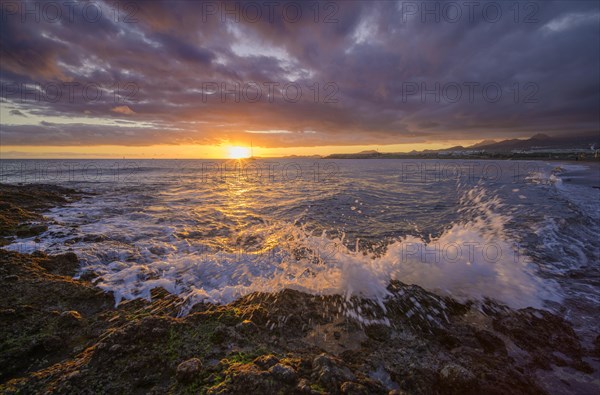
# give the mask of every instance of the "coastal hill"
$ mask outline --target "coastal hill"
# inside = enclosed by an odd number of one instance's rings
[[[465,147],[459,145],[449,148],[434,150],[413,151],[406,153],[382,153],[373,150],[360,152],[352,154],[332,154],[326,158],[332,159],[367,158],[405,158],[420,157],[425,158],[450,157],[509,158],[534,158],[538,157],[546,159],[550,158],[565,159],[586,159],[597,157],[600,146],[600,136],[597,132],[573,136],[550,136],[540,133],[526,139],[509,139],[500,141],[490,140],[484,140],[476,144]]]

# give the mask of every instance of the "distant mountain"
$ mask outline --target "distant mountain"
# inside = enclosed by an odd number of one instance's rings
[[[530,140],[544,140],[551,139],[551,137],[542,133],[538,133],[530,138]]]
[[[476,144],[467,147],[459,146],[435,150],[412,151],[409,153],[383,153],[373,150],[350,154],[331,154],[327,158],[338,159],[343,159],[356,158],[360,159],[371,158],[403,158],[409,155],[425,157],[431,156],[436,157],[441,154],[446,155],[449,153],[453,155],[481,155],[491,157],[496,157],[503,155],[510,157],[514,155],[513,151],[533,151],[528,155],[535,155],[546,150],[591,150],[593,146],[597,149],[600,147],[600,133],[595,132],[571,136],[550,136],[540,133],[535,135],[528,139],[512,139],[500,141],[490,140],[484,140]]]
[[[315,155],[289,155],[281,157],[281,159],[298,159],[317,158],[322,158],[322,156],[317,154],[313,154]]]
[[[489,145],[497,143],[497,141],[489,139],[485,140],[484,140],[476,144],[469,146],[469,148],[477,148],[483,146]]]
[[[490,152],[508,152],[516,150],[565,149],[589,149],[593,143],[597,145],[600,141],[600,136],[596,133],[592,133],[575,136],[558,136],[552,137],[541,133],[535,135],[528,139],[512,139],[485,144],[486,140],[466,148],[467,149],[473,149],[484,150]]]
[[[427,149],[420,152],[428,153],[432,152],[447,151],[461,151],[469,149],[459,145],[460,146],[455,146],[447,148],[442,149],[430,150]],[[412,151],[415,152],[419,152],[417,151]]]

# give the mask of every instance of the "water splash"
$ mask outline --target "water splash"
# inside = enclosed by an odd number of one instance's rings
[[[198,302],[227,303],[253,292],[275,292],[288,288],[318,295],[342,295],[348,300],[355,296],[372,300],[382,307],[389,294],[387,287],[392,280],[418,285],[441,295],[450,296],[460,301],[494,299],[516,308],[529,306],[542,307],[545,299],[558,299],[553,284],[537,276],[534,266],[505,232],[505,224],[511,219],[509,210],[497,196],[490,195],[482,185],[465,190],[460,201],[461,222],[451,223],[438,237],[423,238],[417,235],[406,235],[393,242],[379,255],[360,250],[357,243],[347,243],[344,236],[332,237],[326,232],[316,234],[297,224],[279,221],[265,222],[255,221],[250,229],[238,230],[233,246],[230,237],[196,238],[189,227],[161,226],[162,237],[141,238],[131,231],[117,229],[114,224],[95,225],[94,231],[104,235],[102,240],[94,243],[78,242],[71,245],[85,264],[85,270],[92,270],[98,275],[97,286],[113,293],[117,304],[125,299],[150,298],[151,289],[160,287],[184,299],[183,314]],[[349,315],[361,315],[350,304],[344,308]],[[110,238],[110,234],[118,234],[119,238]]]

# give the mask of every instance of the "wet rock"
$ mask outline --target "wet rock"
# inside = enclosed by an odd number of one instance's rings
[[[220,386],[218,391],[212,391],[208,393],[231,394],[245,393],[250,394],[272,394],[280,392],[283,388],[283,383],[276,381],[270,373],[258,370],[254,364],[234,364],[227,372],[227,376],[222,386]]]
[[[598,335],[595,340],[594,343],[594,350],[593,352],[596,357],[600,357],[600,335]]]
[[[372,324],[367,326],[366,326],[364,330],[366,335],[370,338],[377,341],[387,341],[390,337],[391,329],[389,326],[381,324]]]
[[[109,351],[110,353],[115,354],[120,352],[123,350],[123,346],[122,346],[119,344],[115,344],[111,346],[110,345]]]
[[[200,359],[196,358],[192,358],[179,364],[176,370],[176,378],[181,382],[190,382],[194,380],[198,375],[202,369],[202,363]]]
[[[62,348],[64,344],[64,342],[62,338],[56,335],[46,335],[40,337],[36,339],[32,342],[32,349],[37,351],[38,350],[43,350],[47,352],[51,352],[56,351]]]
[[[459,365],[450,363],[446,365],[441,369],[439,374],[440,386],[442,388],[449,392],[456,393],[467,393],[475,391],[478,387],[477,377],[469,370]]]
[[[259,330],[258,326],[251,321],[249,320],[245,320],[235,326],[236,332],[237,330],[240,334],[247,335],[254,333],[255,333]]]
[[[460,339],[453,335],[445,331],[442,332],[437,334],[437,338],[440,344],[445,348],[449,350],[455,349],[456,348],[462,345]]]
[[[368,389],[363,385],[358,383],[352,382],[346,382],[341,385],[340,390],[342,394],[349,395],[368,395],[369,393]]]
[[[314,359],[312,364],[313,366],[313,371],[312,376],[314,380],[319,382],[324,387],[331,391],[337,391],[340,384],[346,381],[351,381],[355,380],[354,374],[346,367],[340,366],[336,360],[324,354],[321,354]]]
[[[12,316],[16,314],[16,310],[11,308],[7,308],[9,309],[0,309],[0,316]]]
[[[229,332],[227,327],[223,325],[218,325],[213,332],[210,337],[212,343],[215,344],[222,344],[229,336]]]
[[[296,387],[296,389],[299,393],[304,394],[312,394],[317,392],[315,391],[311,388],[310,383],[307,379],[300,379]]]
[[[393,389],[388,392],[388,395],[407,395],[407,393],[406,392],[399,389]]]
[[[79,279],[83,281],[87,281],[91,282],[96,279],[99,275],[95,272],[91,270],[85,270],[79,277]]]
[[[491,354],[495,353],[499,353],[505,355],[507,354],[507,350],[505,345],[503,341],[498,337],[490,332],[483,330],[475,330],[475,336],[481,346],[485,352]]]
[[[45,252],[37,250],[31,253],[31,256],[37,258],[47,258],[48,256]]]
[[[156,335],[161,336],[167,333],[167,329],[160,327],[152,328],[152,330],[151,331],[153,335]]]
[[[48,230],[48,226],[40,224],[35,224],[37,225],[24,225],[20,227],[16,230],[16,235],[19,237],[26,238],[36,236]]]
[[[272,355],[262,355],[258,357],[252,362],[256,365],[265,370],[267,370],[272,367],[279,362],[278,358]]]
[[[410,363],[403,364],[396,369],[390,372],[390,377],[392,381],[398,384],[400,388],[410,393],[434,393],[433,389],[438,381],[436,371],[430,368],[428,364],[423,365],[409,362]],[[423,355],[421,351],[415,355]]]
[[[70,311],[65,311],[60,314],[60,321],[61,325],[66,326],[73,326],[80,325],[82,320],[82,317],[80,313],[76,311],[72,310]]]
[[[429,292],[418,286],[414,285],[406,285],[398,281],[391,281],[387,289],[392,294],[386,303],[387,317],[398,325],[423,333],[431,332],[434,330],[443,329],[448,323],[449,317],[462,315],[469,310],[468,306],[458,303],[447,297],[441,297]]]
[[[106,240],[107,239],[106,236],[102,235],[94,234],[87,234],[89,235],[85,235],[82,240],[85,242],[101,242]]]
[[[292,367],[278,363],[270,368],[269,371],[277,380],[287,383],[292,383],[296,382],[298,376],[296,371]]]
[[[531,361],[534,367],[545,369],[550,369],[552,364],[559,364],[565,359],[558,356],[556,351],[570,358],[569,366],[582,371],[588,370],[586,364],[582,361],[583,351],[581,344],[571,325],[562,318],[547,311],[529,308],[507,312],[493,320],[494,329],[507,336],[520,348],[528,352],[531,356]]]
[[[41,266],[49,272],[55,274],[69,276],[75,275],[79,268],[79,263],[78,258],[76,254],[71,252],[66,253],[52,256],[47,256],[46,258],[39,261],[40,266]]]
[[[166,248],[158,246],[151,246],[149,249],[150,252],[155,255],[161,256],[166,254]]]

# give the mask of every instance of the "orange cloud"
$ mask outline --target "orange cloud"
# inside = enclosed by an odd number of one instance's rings
[[[127,106],[118,106],[113,108],[112,107],[111,111],[117,113],[125,115],[131,115],[136,114],[132,109]]]

